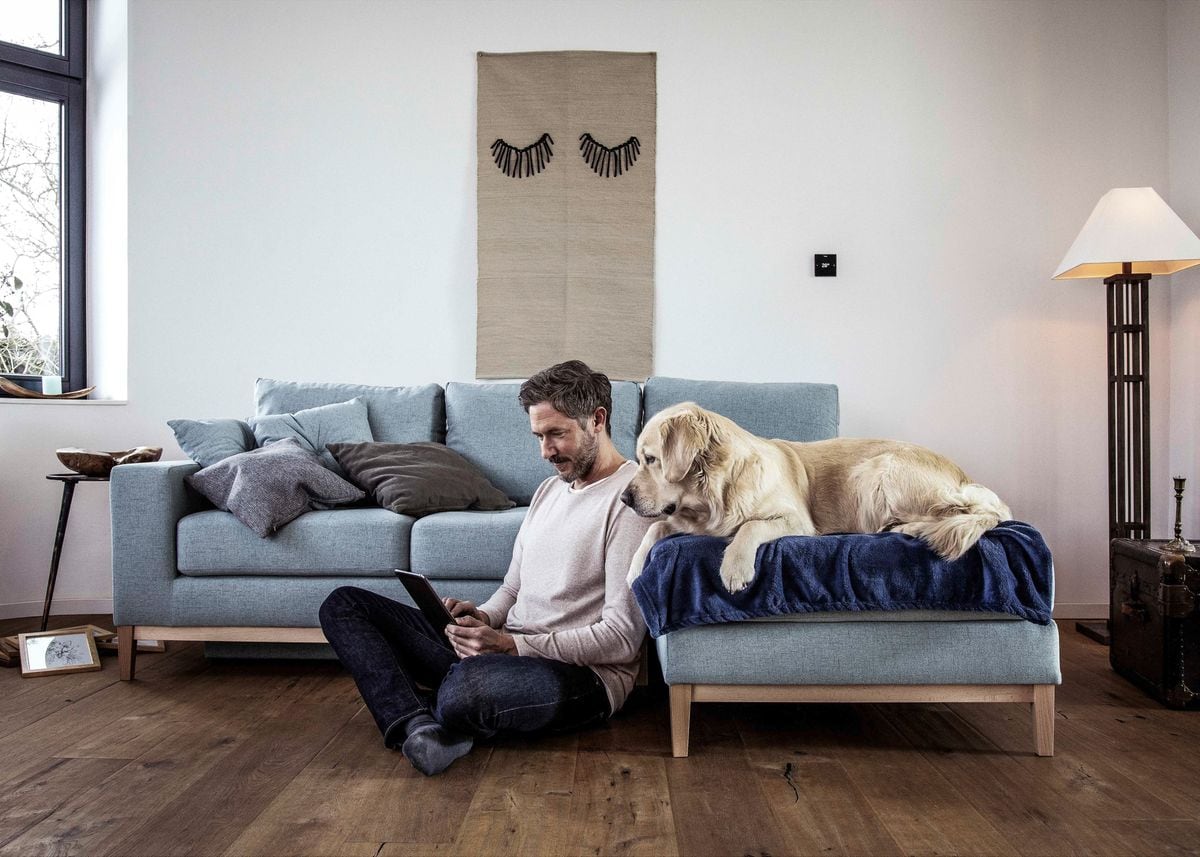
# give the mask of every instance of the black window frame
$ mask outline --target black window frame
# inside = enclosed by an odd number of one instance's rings
[[[62,218],[62,266],[60,336],[63,357],[62,384],[64,392],[80,390],[87,385],[85,249],[86,133],[86,0],[61,0],[61,35],[64,53],[60,56],[0,40],[0,91],[59,103],[62,110],[61,168]],[[24,387],[40,392],[40,376],[4,374],[6,378]]]

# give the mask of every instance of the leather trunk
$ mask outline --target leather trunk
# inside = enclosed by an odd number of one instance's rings
[[[1160,550],[1166,541],[1113,539],[1110,548],[1110,663],[1115,671],[1167,706],[1173,708],[1200,708],[1200,552],[1185,555],[1165,553]]]

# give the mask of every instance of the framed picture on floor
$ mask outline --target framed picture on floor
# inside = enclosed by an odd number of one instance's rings
[[[96,670],[102,668],[94,637],[89,630],[77,630],[25,633],[19,634],[19,644],[22,676],[55,675]]]

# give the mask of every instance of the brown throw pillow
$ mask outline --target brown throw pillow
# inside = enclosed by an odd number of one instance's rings
[[[396,513],[417,517],[437,512],[473,509],[494,511],[512,508],[515,504],[489,482],[480,470],[456,452],[442,444],[427,442],[407,444],[369,442],[365,443],[335,443],[326,445],[349,479],[372,496],[379,505]]]

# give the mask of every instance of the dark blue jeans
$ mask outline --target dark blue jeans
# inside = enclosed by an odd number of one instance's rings
[[[574,730],[602,722],[610,715],[607,694],[601,681],[592,669],[548,659],[488,653],[458,660],[445,635],[433,627],[418,609],[357,587],[344,586],[334,590],[320,607],[320,621],[326,638],[352,676],[388,747],[399,746],[405,739],[404,723],[415,714],[428,713],[453,731],[478,737],[490,737],[502,732],[525,733]]]

